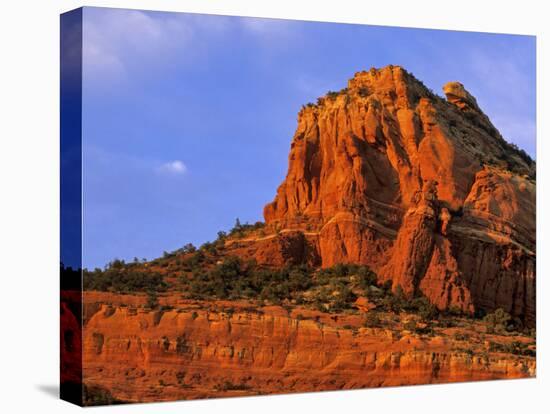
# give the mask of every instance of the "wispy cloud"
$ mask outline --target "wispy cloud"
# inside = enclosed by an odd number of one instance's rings
[[[167,162],[163,164],[158,167],[157,171],[161,173],[176,175],[182,175],[186,173],[187,172],[187,168],[185,164],[180,160],[175,160],[173,161]]]
[[[266,52],[278,52],[288,49],[289,45],[295,45],[299,31],[299,25],[292,21],[256,18],[215,16],[185,13],[171,13],[118,9],[91,8],[85,8],[83,24],[84,35],[83,44],[84,75],[87,86],[125,82],[132,78],[138,73],[149,74],[172,67],[201,64],[201,60],[209,58],[209,48],[218,46],[230,33],[244,33],[247,39],[254,40],[262,46]]]
[[[300,25],[290,20],[273,19],[263,18],[242,18],[237,21],[246,34],[266,45],[277,48],[281,47],[288,48],[296,43],[299,39],[299,29]]]
[[[84,32],[83,47],[84,73],[88,81],[99,77],[101,81],[124,76],[130,72],[137,70],[144,65],[152,64],[169,59],[174,56],[174,51],[184,48],[193,40],[194,33],[191,21],[184,15],[157,13],[149,13],[136,10],[86,8],[84,13],[83,28]]]
[[[107,170],[116,164],[117,168],[117,174],[123,176],[139,175],[142,176],[152,176],[151,172],[170,175],[182,175],[188,172],[187,165],[179,159],[167,161],[133,155],[126,153],[118,153],[92,145],[86,145],[84,152],[86,156],[84,160],[87,168],[97,168],[97,172]]]
[[[289,33],[293,32],[293,22],[289,20],[274,19],[264,18],[242,18],[241,24],[244,29],[257,34],[262,35],[269,36],[273,36],[280,35],[285,36]]]

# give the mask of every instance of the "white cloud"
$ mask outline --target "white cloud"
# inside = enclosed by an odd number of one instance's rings
[[[289,42],[291,41],[295,42],[297,40],[296,36],[298,35],[298,25],[294,22],[289,20],[262,18],[240,18],[240,27],[250,35],[255,37],[262,42],[274,46],[289,47]]]
[[[158,169],[159,172],[164,173],[176,175],[181,175],[186,173],[187,172],[187,168],[185,164],[180,160],[175,160],[173,161],[167,162],[161,165]]]
[[[298,29],[294,22],[286,20],[206,15],[187,13],[174,13],[88,7],[84,9],[83,30],[83,56],[85,81],[92,92],[98,85],[125,82],[136,72],[153,73],[162,67],[168,68],[175,64],[197,65],[200,60],[209,58],[209,48],[220,44],[228,33],[235,30],[244,31],[247,37],[254,38],[264,46],[266,51],[285,50],[297,41]]]
[[[119,79],[140,66],[165,60],[176,54],[171,52],[189,45],[194,35],[191,20],[185,15],[146,12],[135,10],[113,9],[85,8],[83,23],[83,48],[84,74],[89,79],[108,80]]]

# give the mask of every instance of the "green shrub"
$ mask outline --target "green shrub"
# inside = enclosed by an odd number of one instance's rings
[[[202,250],[198,250],[193,253],[193,255],[186,260],[185,263],[188,266],[192,269],[196,269],[201,264],[202,264],[205,259],[205,256],[203,251]]]
[[[376,286],[378,282],[376,273],[375,273],[367,266],[361,266],[357,271],[357,275],[359,278],[358,282],[360,287],[365,291],[372,286]]]
[[[155,291],[149,291],[148,290],[147,295],[146,307],[153,309],[157,308],[158,304],[158,297]]]
[[[229,234],[231,237],[242,238],[248,233],[252,231],[261,229],[265,227],[265,223],[259,221],[253,224],[245,223],[243,225],[237,217],[234,227],[230,229]]]
[[[312,286],[310,270],[305,266],[292,266],[281,269],[267,269],[258,267],[254,261],[244,262],[237,257],[226,257],[223,262],[208,270],[197,270],[193,272],[192,279],[189,286],[191,295],[198,298],[238,299],[243,298],[251,299],[258,298],[279,304],[284,300],[300,297],[301,293]]]
[[[182,249],[182,253],[186,254],[190,253],[194,253],[197,249],[196,248],[192,243],[187,243],[189,244],[184,245]]]
[[[382,322],[377,312],[376,312],[371,311],[366,314],[363,324],[364,327],[371,328],[378,328],[382,327]]]
[[[97,268],[93,271],[83,270],[83,286],[85,290],[92,290],[122,292],[141,292],[151,290],[160,292],[166,290],[167,286],[160,274],[143,269],[140,269],[133,265],[127,265],[122,261],[114,261],[112,262],[103,270]]]
[[[331,311],[339,311],[350,308],[357,298],[355,294],[349,289],[349,287],[343,284],[338,285],[337,294],[336,298],[333,301],[330,307]]]
[[[217,244],[214,242],[206,242],[201,245],[200,250],[203,250],[201,251],[206,252],[212,255],[216,255],[217,253]]]
[[[403,306],[405,310],[416,314],[420,316],[423,321],[429,321],[437,318],[439,314],[438,310],[426,297],[423,296],[419,297],[415,297],[410,300],[405,302]]]
[[[496,333],[501,334],[507,331],[511,320],[511,316],[501,308],[498,308],[492,313],[486,315],[483,320],[486,324],[488,334],[489,333]]]
[[[380,304],[382,308],[390,312],[399,313],[405,309],[407,305],[407,302],[402,290],[401,286],[398,286],[394,294],[391,294],[391,291],[385,290],[386,294],[381,301]]]
[[[408,320],[403,326],[404,329],[411,332],[415,332],[417,328],[417,324],[416,321],[412,320]]]
[[[489,351],[493,352],[497,352],[508,353],[521,356],[527,356],[536,357],[536,350],[529,348],[529,345],[518,341],[514,341],[510,343],[503,344],[490,341],[489,346]]]
[[[470,341],[471,337],[471,335],[467,333],[456,332],[453,337],[455,339],[453,340],[462,341]]]
[[[250,390],[248,389],[252,388],[244,383],[235,384],[230,381],[225,381],[224,383],[216,385],[215,388],[218,391],[222,391],[241,390]]]

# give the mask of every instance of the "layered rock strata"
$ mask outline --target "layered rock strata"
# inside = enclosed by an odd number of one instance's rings
[[[87,385],[107,389],[115,398],[125,401],[154,401],[272,393],[282,393],[480,380],[529,377],[535,374],[535,358],[487,352],[476,348],[486,345],[453,340],[451,336],[420,337],[404,331],[398,333],[389,329],[361,328],[362,317],[354,315],[341,315],[341,320],[336,323],[333,315],[297,310],[288,313],[280,307],[247,308],[230,303],[218,304],[214,302],[187,304],[187,309],[175,309],[163,312],[147,310],[122,304],[99,304],[89,297],[83,338],[84,380]]]
[[[318,103],[304,106],[298,116],[298,125],[291,144],[287,176],[278,189],[275,199],[264,208],[264,217],[271,236],[241,241],[239,248],[267,264],[305,260],[311,264],[327,267],[339,263],[357,263],[370,265],[383,279],[392,280],[394,288],[401,287],[407,295],[423,293],[441,309],[456,307],[466,312],[491,311],[500,307],[533,326],[535,318],[536,201],[535,164],[524,152],[507,143],[480,108],[475,98],[458,82],[447,83],[443,88],[447,101],[434,94],[402,67],[389,66],[382,69],[357,73],[348,83],[348,88],[319,99]],[[283,237],[298,237],[299,254],[286,259],[278,247]]]

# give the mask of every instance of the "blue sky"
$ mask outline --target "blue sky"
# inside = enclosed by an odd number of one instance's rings
[[[288,154],[299,108],[330,90],[341,90],[356,71],[393,64],[403,66],[439,94],[446,81],[461,81],[505,137],[535,157],[535,37],[325,23],[93,8],[85,8],[83,22],[83,120],[84,206],[83,265],[88,268],[101,267],[115,257],[129,260],[135,257],[152,259],[190,242],[198,244],[215,238],[217,231],[230,229],[238,216],[244,222],[262,220],[263,206],[274,198],[276,189],[286,174]]]

